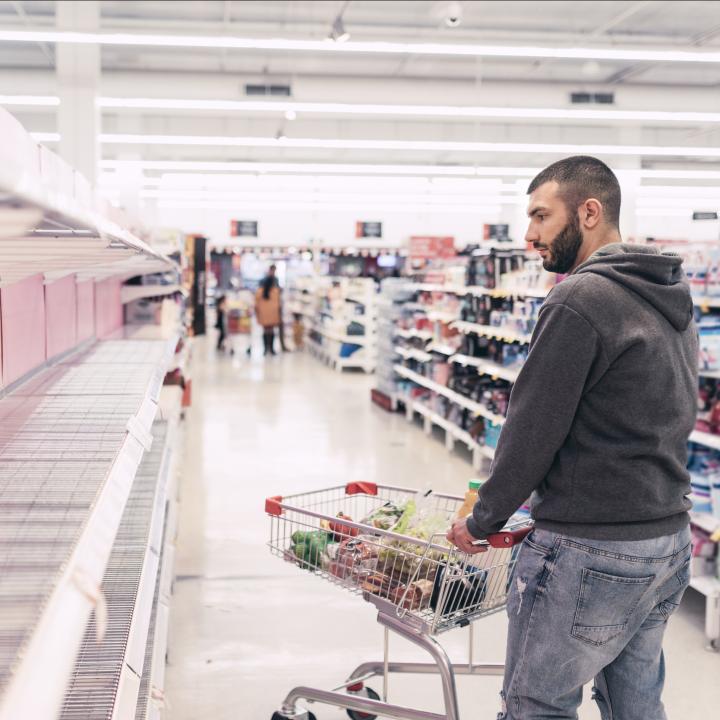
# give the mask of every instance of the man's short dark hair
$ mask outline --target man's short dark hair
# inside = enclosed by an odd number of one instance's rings
[[[619,220],[621,201],[621,190],[617,177],[607,165],[595,157],[587,156],[572,156],[554,163],[543,170],[533,179],[526,193],[530,194],[543,184],[554,181],[559,185],[559,194],[563,200],[569,213],[574,214],[582,203],[589,198],[596,198],[603,205],[605,221],[616,229],[619,225]]]

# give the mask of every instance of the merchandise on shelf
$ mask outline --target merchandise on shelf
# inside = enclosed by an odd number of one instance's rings
[[[699,360],[699,366],[701,370],[720,370],[720,320],[716,317],[708,317],[702,319],[698,326],[699,332],[700,355]]]
[[[377,349],[377,310],[375,281],[369,278],[339,278],[314,276],[298,278],[288,290],[287,309],[296,316],[294,334],[301,324],[306,330],[307,346],[310,352],[340,370],[347,367],[357,367],[371,373],[375,368]]]

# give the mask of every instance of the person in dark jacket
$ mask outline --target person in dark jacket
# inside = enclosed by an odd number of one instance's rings
[[[217,298],[216,309],[216,320],[215,327],[219,330],[217,345],[217,350],[225,350],[226,328],[226,299],[224,295]]]
[[[661,720],[666,717],[661,699],[665,672],[662,644],[666,622],[678,605],[689,582],[690,554],[687,443],[697,415],[698,342],[692,299],[679,256],[648,247],[622,243],[619,232],[620,186],[613,172],[598,159],[580,156],[559,161],[542,171],[528,187],[530,222],[526,237],[540,253],[546,270],[570,275],[551,291],[540,312],[527,360],[515,384],[489,478],[481,488],[471,517],[455,522],[447,538],[466,553],[482,550],[472,543],[498,530],[530,495],[535,528],[520,548],[508,597],[509,631],[501,719],[576,718],[584,684],[594,679],[594,695],[604,720]]]

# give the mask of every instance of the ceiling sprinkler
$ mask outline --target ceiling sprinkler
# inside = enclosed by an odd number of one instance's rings
[[[463,10],[461,3],[457,1],[445,3],[439,8],[439,13],[446,27],[453,28],[460,26],[462,22]]]

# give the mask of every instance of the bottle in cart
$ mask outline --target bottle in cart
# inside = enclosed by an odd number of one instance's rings
[[[471,514],[475,504],[478,499],[478,490],[482,484],[481,480],[474,479],[469,481],[468,485],[468,489],[465,494],[465,498],[463,503],[456,515],[456,519],[459,519],[467,517]]]

